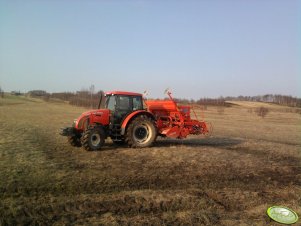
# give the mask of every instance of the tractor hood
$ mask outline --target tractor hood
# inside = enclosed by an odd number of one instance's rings
[[[95,109],[97,110],[92,110],[82,113],[80,117],[82,117],[93,114],[96,115],[97,114],[102,115],[102,114],[110,111],[107,109]]]
[[[98,110],[93,110],[82,113],[74,122],[74,127],[77,129],[84,130],[87,125],[95,123],[106,125],[110,122],[109,121],[110,110],[106,109],[96,109]]]

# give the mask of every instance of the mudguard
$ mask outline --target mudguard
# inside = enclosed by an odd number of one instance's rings
[[[121,135],[124,135],[127,127],[131,121],[135,118],[140,115],[145,115],[153,119],[155,119],[154,115],[150,112],[143,110],[137,110],[139,111],[135,111],[128,115],[123,121],[121,125]]]

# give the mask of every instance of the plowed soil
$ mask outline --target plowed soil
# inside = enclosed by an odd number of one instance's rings
[[[282,205],[292,208],[301,216],[301,115],[288,108],[273,106],[265,118],[258,117],[250,107],[255,105],[237,105],[221,110],[209,106],[205,112],[206,119],[213,124],[214,130],[210,137],[190,137],[184,140],[158,139],[153,147],[142,149],[131,149],[124,146],[116,146],[109,139],[102,151],[90,152],[69,146],[65,137],[59,135],[59,127],[70,126],[74,118],[87,109],[73,107],[65,103],[55,103],[21,97],[5,96],[0,102],[0,225],[253,225],[280,225],[267,218],[266,209],[273,205]],[[202,115],[198,109],[197,115]]]

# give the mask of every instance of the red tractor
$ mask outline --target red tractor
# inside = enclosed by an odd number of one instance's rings
[[[151,146],[158,136],[176,138],[184,138],[191,134],[197,135],[209,133],[205,122],[191,119],[190,114],[190,106],[178,106],[171,96],[170,92],[167,93],[171,100],[144,100],[142,94],[129,92],[112,91],[104,94],[100,99],[98,109],[83,113],[79,118],[75,120],[72,127],[63,128],[60,134],[67,137],[70,144],[78,147],[83,146],[87,151],[99,150],[105,142],[106,138],[110,137],[115,144],[126,144],[131,147],[147,147]]]

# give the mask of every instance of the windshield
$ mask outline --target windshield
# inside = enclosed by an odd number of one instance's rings
[[[115,110],[116,100],[116,96],[112,95],[108,96],[106,96],[105,104],[105,108],[110,110],[113,111]]]

